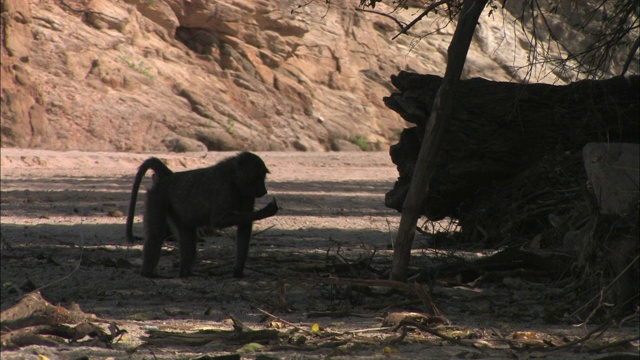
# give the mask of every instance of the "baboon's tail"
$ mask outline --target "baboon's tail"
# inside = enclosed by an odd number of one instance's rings
[[[144,176],[145,176],[147,169],[152,169],[159,178],[166,176],[173,174],[173,173],[162,161],[155,157],[151,157],[143,162],[140,166],[137,173],[133,184],[127,218],[126,225],[126,238],[129,243],[134,243],[133,230],[133,220],[135,213],[135,209],[139,187]]]

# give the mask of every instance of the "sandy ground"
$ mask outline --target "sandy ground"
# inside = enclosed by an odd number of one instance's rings
[[[176,243],[166,243],[159,271],[174,278],[150,279],[139,276],[142,243],[129,246],[123,236],[130,186],[137,167],[150,154],[61,152],[2,148],[1,160],[2,270],[2,311],[13,305],[24,292],[39,289],[46,300],[65,306],[76,302],[84,311],[115,322],[128,333],[110,349],[95,343],[70,344],[54,348],[32,346],[16,351],[3,351],[2,358],[81,358],[193,358],[237,352],[239,345],[218,343],[194,347],[147,345],[141,339],[149,329],[191,332],[201,329],[231,329],[231,315],[254,329],[268,328],[262,308],[305,330],[315,323],[339,333],[379,328],[385,311],[422,311],[418,298],[381,289],[379,293],[352,293],[343,287],[312,283],[315,278],[372,276],[372,271],[362,271],[360,264],[383,273],[389,269],[392,252],[389,248],[400,218],[398,213],[384,207],[384,195],[398,175],[387,153],[259,153],[271,171],[266,182],[270,194],[257,202],[260,207],[275,196],[281,209],[277,216],[257,222],[244,279],[231,278],[234,253],[233,231],[227,230],[205,237],[199,245],[199,260],[193,278],[178,279]],[[401,334],[388,329],[368,332],[368,340],[348,348],[332,347],[309,349],[289,348],[242,355],[247,358],[323,358],[327,356],[368,358],[526,358],[538,356],[555,359],[592,357],[569,350],[540,354],[507,346],[479,349],[444,343],[439,339],[391,342]],[[554,336],[580,336],[592,329],[543,324],[540,309],[545,303],[518,302],[517,297],[501,310],[501,300],[491,300],[479,290],[444,289],[434,294],[434,301],[456,325],[507,335],[516,330],[553,332]],[[210,165],[233,153],[199,153],[195,154],[158,154],[175,172]],[[416,239],[413,261],[418,263],[430,259],[422,239]],[[325,311],[342,311],[348,314],[338,318],[310,316]],[[625,337],[638,329],[613,329],[607,336]],[[135,234],[142,237],[141,216],[136,216]],[[503,311],[517,305],[520,311]],[[142,212],[142,200],[138,205],[138,214]],[[521,299],[535,294],[520,294]]]

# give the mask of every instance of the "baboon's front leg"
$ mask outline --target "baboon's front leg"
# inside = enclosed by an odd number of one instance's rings
[[[240,211],[222,215],[222,217],[215,220],[213,226],[223,228],[233,226],[238,226],[267,218],[275,215],[279,210],[275,197],[271,202],[262,208],[256,211],[253,211],[253,206],[248,209],[241,207]],[[251,202],[253,204],[253,198]]]

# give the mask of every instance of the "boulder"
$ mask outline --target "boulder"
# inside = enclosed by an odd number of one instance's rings
[[[207,147],[202,143],[196,140],[182,136],[171,135],[164,139],[163,140],[163,144],[167,147],[167,151],[180,153],[183,152],[202,152],[207,151]]]
[[[597,199],[602,214],[624,216],[631,212],[636,212],[640,194],[640,144],[620,143],[587,143],[582,150],[584,160],[584,164],[590,185]]]

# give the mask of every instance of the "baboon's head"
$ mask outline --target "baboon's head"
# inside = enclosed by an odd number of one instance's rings
[[[240,190],[243,195],[258,198],[267,194],[267,191],[265,183],[266,174],[270,172],[260,157],[252,153],[244,152],[237,156],[236,177],[236,182]]]

